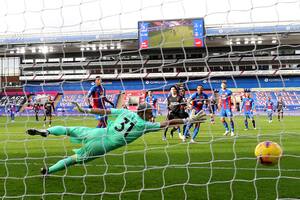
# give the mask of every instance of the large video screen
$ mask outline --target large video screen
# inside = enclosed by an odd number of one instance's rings
[[[204,47],[205,43],[204,42],[204,21],[203,17],[198,19],[186,19],[170,20],[152,21],[148,21],[138,22],[139,38],[139,48],[145,49],[150,48],[169,48],[192,47]]]

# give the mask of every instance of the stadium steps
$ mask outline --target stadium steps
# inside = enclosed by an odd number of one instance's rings
[[[117,108],[122,108],[122,106],[124,101],[125,93],[121,93],[119,96],[117,103]]]

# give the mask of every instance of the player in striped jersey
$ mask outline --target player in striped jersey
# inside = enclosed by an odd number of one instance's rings
[[[245,97],[242,99],[241,112],[243,111],[244,113],[244,118],[245,116],[244,122],[245,126],[245,130],[248,130],[248,118],[251,119],[253,126],[254,129],[256,129],[256,126],[254,117],[253,113],[255,110],[254,98],[253,100],[250,96],[250,90],[245,89]]]
[[[104,88],[101,83],[101,79],[100,76],[96,76],[95,81],[95,85],[91,87],[87,95],[87,97],[88,103],[90,108],[99,109],[104,109],[105,111],[106,107],[105,102],[109,103],[114,109],[114,104],[110,101],[108,100],[106,96],[106,92]],[[107,126],[107,122],[108,118],[107,115],[96,115],[96,120],[98,120],[98,125],[95,127],[100,128],[104,128]],[[89,98],[92,97],[93,103],[93,105],[92,106]]]
[[[232,101],[234,105],[233,109],[235,109],[236,103],[235,98],[232,98],[232,91],[228,89],[227,90],[227,85],[226,81],[222,81],[221,86],[221,88],[219,92],[219,105],[218,105],[220,112],[221,121],[223,124],[225,128],[225,132],[224,134],[226,137],[229,133],[229,130],[228,125],[225,119],[227,117],[229,118],[230,122],[231,132],[231,136],[234,136],[234,124],[232,111],[231,106]]]
[[[208,103],[208,95],[202,91],[204,90],[204,89],[202,85],[198,85],[197,88],[197,92],[192,94],[188,100],[188,104],[192,105],[191,106],[191,115],[197,114],[198,113],[202,110],[204,105],[207,103]],[[199,131],[200,127],[200,123],[195,123],[195,125],[193,135],[190,142],[193,143],[195,142],[195,139]],[[189,131],[193,124],[187,124],[187,126],[185,130],[184,129],[184,134],[183,141],[185,141]]]

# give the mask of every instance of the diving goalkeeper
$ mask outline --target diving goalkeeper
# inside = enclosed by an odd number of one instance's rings
[[[126,145],[132,142],[146,133],[150,132],[154,132],[166,127],[198,122],[203,123],[205,120],[205,113],[202,111],[195,115],[185,119],[174,119],[155,123],[149,122],[152,117],[152,109],[150,105],[145,103],[139,105],[136,113],[125,109],[113,109],[108,110],[100,109],[84,109],[74,102],[73,103],[79,112],[104,115],[104,114],[115,115],[116,117],[115,121],[109,124],[107,128],[70,127],[59,126],[51,127],[46,130],[28,129],[26,134],[33,135],[39,135],[45,137],[52,135],[59,136],[64,135],[69,136],[72,143],[82,143],[82,147],[74,150],[75,154],[59,161],[55,164],[46,169],[46,167],[41,169],[41,174],[46,175],[51,174],[64,169],[75,164],[88,162],[97,158],[113,150]]]

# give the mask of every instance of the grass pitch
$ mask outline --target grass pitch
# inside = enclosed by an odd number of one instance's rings
[[[193,47],[194,45],[193,27],[191,26],[177,26],[172,29],[168,29],[161,31],[150,31],[149,34],[149,46],[152,47],[170,48],[174,47]]]
[[[71,144],[67,138],[51,136],[47,138],[25,136],[25,130],[32,127],[41,128],[43,124],[34,122],[34,118],[18,117],[14,123],[9,122],[6,117],[0,117],[0,196],[4,199],[117,199],[204,199],[265,199],[288,198],[300,198],[300,190],[296,188],[300,183],[300,148],[299,144],[300,138],[300,117],[286,117],[283,122],[275,121],[270,125],[264,116],[256,117],[258,130],[244,131],[243,117],[235,117],[237,137],[223,136],[224,129],[218,119],[214,125],[207,123],[203,125],[197,139],[197,144],[182,143],[176,135],[172,138],[168,137],[168,141],[162,141],[162,131],[146,135],[126,147],[116,150],[85,165],[77,165],[43,179],[39,173],[40,168],[45,165],[49,166],[65,156],[73,154],[72,149],[81,146]],[[272,166],[262,166],[257,164],[254,154],[254,149],[257,143],[265,140],[271,140],[281,144],[284,151],[284,156],[278,165]],[[60,117],[55,119],[53,125],[76,126],[80,125],[94,127],[97,122],[91,117]],[[160,117],[159,122],[164,118]]]

